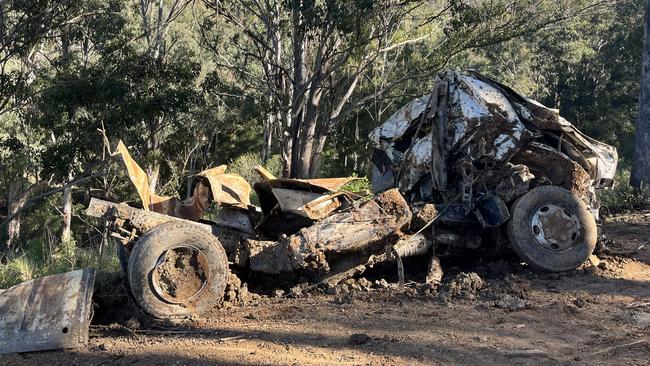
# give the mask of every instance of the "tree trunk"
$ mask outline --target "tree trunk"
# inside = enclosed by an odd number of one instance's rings
[[[23,177],[19,177],[10,184],[7,200],[8,208],[8,217],[11,217],[24,207],[29,197],[33,194],[38,191],[44,186],[44,182],[35,183],[26,187],[29,183],[25,181]],[[20,235],[21,227],[21,214],[17,214],[7,225],[7,237],[6,248],[11,250]]]
[[[272,108],[270,107],[268,112],[267,112],[264,120],[263,139],[261,158],[263,164],[265,164],[269,158],[272,146],[273,130],[275,122],[276,113],[272,111]],[[269,97],[269,102],[272,102],[272,97]],[[272,105],[272,103],[269,104]]]
[[[300,154],[300,150],[301,142],[299,136],[300,129],[302,122],[304,113],[304,109],[300,108],[296,113],[298,116],[292,117],[291,124],[287,134],[289,141],[290,162],[290,169],[288,169],[288,177],[293,178],[297,178],[297,172],[299,164]]]
[[[282,177],[291,177],[292,150],[293,142],[292,138],[290,134],[292,118],[290,109],[289,112],[285,113],[283,117],[282,130],[281,128],[282,134],[280,143],[281,147],[282,173]]]
[[[61,236],[61,240],[63,243],[71,241],[71,228],[72,206],[72,186],[67,186],[63,192],[63,208],[62,212],[63,220],[63,224]]]
[[[301,0],[294,0],[292,4],[292,12],[293,34],[292,44],[293,64],[294,77],[290,113],[290,121],[285,132],[285,147],[289,164],[284,168],[283,175],[294,178],[297,176],[297,167],[299,166],[300,150],[300,140],[299,135],[305,114],[306,72],[306,55],[307,49],[305,32],[303,23],[302,4]]]
[[[639,114],[636,127],[635,138],[635,146],[633,162],[630,183],[634,187],[639,189],[647,188],[650,183],[650,38],[650,0],[647,0],[646,5],[644,43],[641,78],[640,83],[639,110]]]
[[[305,114],[305,118],[302,122],[302,126],[299,137],[300,141],[299,157],[295,169],[295,174],[297,178],[312,178],[311,166],[314,149],[315,138],[318,121],[321,96],[322,96],[322,89],[319,84],[321,80],[312,80],[310,96],[307,105],[307,109]]]
[[[147,149],[148,161],[146,165],[146,170],[149,180],[149,189],[151,194],[156,193],[156,190],[159,176],[160,166],[160,141],[159,134],[161,133],[164,117],[161,116],[156,119],[155,123],[149,127],[149,134],[147,137],[146,145]]]
[[[325,146],[327,137],[327,134],[322,134],[324,135],[319,136],[316,144],[313,148],[312,153],[309,173],[311,177],[316,177],[321,165],[321,156]]]
[[[23,185],[22,179],[19,178],[10,184],[7,200],[8,198],[8,215],[9,217],[16,213],[19,208],[23,206],[27,198],[22,189]],[[7,224],[7,237],[6,248],[10,250],[13,246],[15,241],[20,235],[21,221],[21,215],[19,214]]]
[[[156,192],[159,177],[160,165],[157,161],[147,164],[147,174],[149,177],[149,189],[151,194],[155,194]]]
[[[317,149],[319,137],[317,134],[317,129],[319,125],[319,119],[321,112],[321,101],[325,88],[324,84],[328,76],[331,76],[331,60],[326,54],[326,42],[322,41],[321,42],[316,53],[310,84],[309,82],[309,92],[305,109],[304,119],[302,123],[299,137],[300,141],[300,145],[299,158],[296,160],[298,164],[294,169],[297,178],[313,178],[317,169],[313,169],[314,163],[315,149]],[[320,130],[326,129],[326,127]]]

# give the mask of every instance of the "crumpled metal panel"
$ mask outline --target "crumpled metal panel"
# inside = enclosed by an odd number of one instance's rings
[[[146,173],[137,163],[132,157],[124,143],[120,140],[117,147],[117,153],[119,153],[127,170],[127,173],[137,192],[142,202],[144,210],[173,215],[176,210],[182,205],[182,201],[175,197],[157,195],[151,192],[149,185],[150,184],[149,177]]]
[[[593,181],[593,185],[598,188],[603,180],[611,181],[614,177],[618,161],[618,156],[616,148],[596,140],[586,135],[580,131],[568,121],[559,115],[558,109],[551,109],[532,99],[527,99],[529,108],[535,117],[533,123],[542,128],[557,130],[562,132],[564,137],[576,146],[581,148],[583,154],[587,152],[592,154],[592,156],[584,156],[594,168],[590,175]]]
[[[52,275],[25,282],[0,292],[0,354],[69,348],[77,347],[86,345],[88,338],[88,329],[92,312],[92,301],[95,273],[95,269],[84,269],[61,274]]]
[[[117,151],[121,156],[123,162],[127,170],[127,174],[135,187],[142,201],[144,210],[150,210],[151,200],[151,195],[149,189],[149,178],[145,171],[139,166],[131,156],[127,148],[120,139],[117,146]]]
[[[117,149],[127,170],[128,175],[136,189],[142,201],[144,209],[168,215],[196,221],[200,220],[203,214],[207,210],[211,200],[223,204],[246,209],[250,204],[251,187],[244,178],[236,174],[226,174],[227,165],[222,165],[202,171],[196,175],[198,183],[194,185],[193,195],[184,201],[176,197],[164,196],[159,196],[150,191],[148,176],[132,157],[123,142],[119,141]]]
[[[278,203],[281,210],[294,213],[315,220],[325,217],[341,205],[341,203],[337,197],[339,193],[329,194],[315,193],[307,191],[279,188],[273,188],[272,192]]]
[[[251,270],[272,274],[297,270],[305,270],[320,274],[329,273],[331,269],[327,256],[344,254],[352,256],[352,253],[363,251],[370,252],[384,250],[389,237],[411,222],[412,214],[406,200],[395,188],[377,195],[374,200],[360,203],[343,212],[334,213],[288,237],[281,238],[278,242],[268,241],[248,240],[243,245],[241,257]]]
[[[345,192],[336,192],[328,195],[324,195],[304,205],[302,208],[308,217],[313,220],[318,220],[324,218],[337,209],[341,207],[342,203],[341,199],[348,197]]]
[[[202,177],[207,179],[210,185],[213,200],[219,203],[243,208],[247,208],[250,204],[250,194],[252,190],[250,184],[242,177],[236,174],[229,174],[225,173],[226,165],[217,167],[203,171],[197,174],[197,177]]]
[[[466,146],[470,151],[469,155],[475,158],[486,156],[498,161],[503,161],[513,154],[519,145],[525,131],[525,127],[521,121],[514,107],[502,93],[492,86],[480,80],[467,76],[456,75],[457,82],[452,85],[451,101],[450,105],[453,124],[452,132],[453,136],[452,146]],[[486,150],[477,144],[470,145],[471,142],[477,142],[483,138]]]
[[[392,115],[382,125],[370,132],[370,139],[377,144],[387,143],[401,138],[411,125],[411,121],[415,120],[424,112],[430,95],[426,95],[415,99],[405,105]]]
[[[294,179],[284,178],[265,180],[255,183],[254,187],[259,199],[262,211],[267,215],[279,203],[277,198],[273,191],[278,189],[282,189],[307,192],[316,193],[321,195],[314,195],[307,201],[302,203],[294,208],[298,209],[308,202],[339,190],[346,184],[360,178],[354,177],[345,177],[343,178],[328,178],[306,179]],[[314,213],[315,216],[320,216],[322,215]],[[306,215],[311,217],[309,213]]]
[[[440,106],[433,104],[438,111],[448,113],[449,121],[443,121],[442,132],[450,150],[462,151],[474,159],[486,159],[498,162],[507,161],[518,149],[529,134],[517,111],[517,107],[511,103],[503,93],[493,86],[476,78],[455,72],[447,72],[439,75],[435,83],[445,86],[449,85],[448,103]],[[429,94],[415,99],[392,115],[386,122],[371,132],[370,137],[376,148],[384,150],[395,165],[402,165],[402,157],[395,149],[395,145],[400,139],[407,136],[421,120],[421,115],[425,110]],[[432,160],[432,137],[430,133],[423,136],[414,136],[413,146],[404,160],[404,174],[400,180],[400,185],[403,190],[410,191],[422,177],[429,172]],[[436,114],[436,110],[427,112],[432,116]],[[434,90],[441,89],[435,86]],[[437,135],[436,141],[440,140]]]
[[[286,182],[291,182],[288,184],[293,184],[305,186],[306,185],[312,187],[318,187],[326,190],[330,192],[334,192],[340,190],[345,184],[361,178],[355,177],[343,177],[341,178],[325,178],[303,179],[280,179]]]

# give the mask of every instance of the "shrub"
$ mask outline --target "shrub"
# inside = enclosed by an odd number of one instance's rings
[[[37,269],[34,263],[26,256],[22,254],[22,256],[11,258],[6,264],[0,265],[0,288],[4,288],[9,287],[17,283],[30,280],[37,277]]]
[[[615,213],[642,209],[650,207],[650,191],[647,189],[641,191],[629,185],[630,174],[629,170],[621,170],[616,175],[615,184],[612,189],[598,191],[598,195],[601,201],[602,206],[606,207],[610,212]]]
[[[256,182],[261,179],[255,170],[256,165],[261,165],[277,177],[281,176],[282,163],[279,155],[273,155],[263,165],[260,154],[250,152],[242,155],[231,161],[228,165],[227,173],[236,173],[240,175],[252,185]]]
[[[341,189],[342,191],[353,192],[368,192],[368,193],[372,192],[372,188],[370,180],[366,176],[358,177],[356,173],[352,173],[352,177],[360,178],[344,185]]]
[[[236,173],[240,175],[252,186],[260,180],[260,176],[255,170],[256,165],[261,165],[278,178],[281,175],[282,163],[279,155],[274,155],[269,158],[265,164],[262,163],[260,155],[256,153],[249,152],[238,157],[230,162],[226,171],[228,173]],[[252,204],[259,205],[259,201],[255,192],[256,191],[252,191],[250,198]]]

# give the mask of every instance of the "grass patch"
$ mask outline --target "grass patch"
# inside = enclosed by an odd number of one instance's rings
[[[117,257],[114,242],[107,246],[101,256],[98,249],[94,248],[79,248],[74,246],[74,242],[62,244],[55,253],[42,258],[33,254],[33,252],[27,251],[11,257],[4,264],[0,264],[0,288],[7,288],[22,282],[49,275],[67,272],[85,268],[94,268],[98,270],[97,277],[99,280],[107,275],[122,271]]]

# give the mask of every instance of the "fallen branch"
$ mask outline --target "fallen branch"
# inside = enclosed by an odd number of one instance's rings
[[[637,308],[646,307],[650,306],[650,302],[634,302],[629,304],[624,308],[627,309],[632,309]]]
[[[525,357],[542,356],[546,356],[547,353],[545,351],[537,349],[529,349],[525,350],[515,350],[507,351],[504,353],[506,356],[513,357]]]
[[[619,250],[611,249],[607,248],[606,250],[608,254],[615,255],[620,255],[625,256],[635,254],[639,252],[635,249],[627,250]]]
[[[25,210],[31,207],[36,203],[43,199],[48,197],[54,194],[61,192],[68,187],[80,184],[105,174],[105,172],[101,171],[103,172],[96,173],[89,176],[79,178],[72,181],[62,186],[57,188],[40,194],[32,198],[25,203],[22,207],[17,210],[13,214],[9,215],[0,223],[0,228],[6,225],[19,215]]]
[[[640,340],[639,340],[632,342],[608,347],[599,351],[594,352],[590,354],[585,357],[591,357],[611,352],[612,351],[630,347],[645,343],[647,341],[644,339]]]

